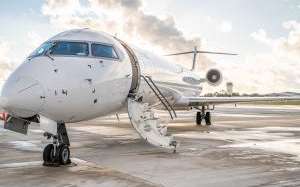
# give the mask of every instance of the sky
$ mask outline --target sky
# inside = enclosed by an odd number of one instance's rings
[[[205,55],[199,56],[197,71],[203,75],[209,68],[217,68],[222,72],[224,79],[224,84],[229,81],[233,82],[235,91],[253,93],[253,92],[264,93],[290,91],[300,92],[300,0],[254,0],[250,1],[240,0],[228,0],[224,1],[214,0],[86,0],[28,0],[24,1],[14,0],[3,0],[0,6],[0,78],[3,82],[7,77],[33,50],[50,37],[62,31],[74,28],[90,28],[107,32],[136,45],[141,46],[159,55],[163,54],[190,50],[195,46],[203,50],[221,51],[238,53],[238,56],[227,56]],[[192,60],[190,56],[170,59],[187,67],[191,66]]]

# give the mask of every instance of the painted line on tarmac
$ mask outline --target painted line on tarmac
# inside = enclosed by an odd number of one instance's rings
[[[36,166],[41,165],[44,163],[41,161],[32,161],[28,162],[18,162],[14,163],[0,164],[0,169],[9,168],[25,167],[28,166]]]
[[[3,164],[0,164],[0,169],[11,168],[27,167],[30,166],[41,166],[43,165],[43,161],[29,161],[27,162],[19,162]],[[77,164],[81,164],[85,165],[90,164],[89,162],[78,158],[71,158],[72,162],[73,163]]]

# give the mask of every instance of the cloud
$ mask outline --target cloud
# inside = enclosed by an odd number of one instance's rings
[[[42,7],[42,13],[49,16],[56,17],[69,14],[72,14],[75,9],[79,6],[79,1],[77,0],[47,0],[43,6]]]
[[[30,50],[28,51],[32,51],[41,45],[44,40],[44,39],[41,35],[34,31],[31,31],[27,33],[27,37],[30,42],[28,47]]]
[[[142,5],[144,3],[140,0],[89,0],[92,5],[95,5],[101,7],[108,8],[112,8],[117,6],[123,8],[127,9],[129,12],[129,10],[133,11],[137,11]]]
[[[14,64],[11,59],[12,59],[9,54],[10,54],[11,50],[11,46],[6,42],[0,41],[0,83],[1,87],[2,85],[10,73],[14,68]]]
[[[296,21],[292,20],[293,21],[288,21],[283,23],[282,25],[284,29],[285,29],[289,32],[288,33],[287,37],[273,38],[269,37],[266,31],[262,29],[258,31],[251,34],[251,37],[257,41],[270,47],[272,51],[272,53],[276,54],[276,56],[285,57],[287,57],[293,60],[298,60],[300,57],[300,23]]]
[[[77,1],[65,0],[57,0],[58,2],[56,5],[55,0],[47,0],[42,9],[43,14],[49,17],[53,25],[57,25],[62,28],[68,29],[74,27],[86,27],[107,32],[112,34],[116,34],[122,39],[138,45],[141,45],[149,49],[157,51],[161,53],[177,52],[189,50],[192,50],[194,46],[201,47],[201,39],[198,37],[190,38],[186,37],[182,31],[176,26],[174,18],[170,16],[164,19],[162,19],[154,15],[146,14],[143,10],[143,0],[89,0],[83,5]],[[192,60],[191,56],[176,57],[176,62],[180,62],[190,68]],[[202,68],[210,66],[214,64],[203,55],[199,55],[199,60]]]
[[[278,45],[279,50],[283,50],[284,51],[290,55],[290,57],[294,57],[298,59],[300,58],[300,23],[296,21],[288,21],[283,23],[283,27],[288,30],[289,30],[289,33],[287,38],[281,39]]]
[[[273,40],[267,36],[267,32],[263,29],[259,29],[258,31],[251,34],[250,36],[255,40],[267,45],[273,45],[272,42],[273,44]]]
[[[285,37],[274,38],[270,37],[264,29],[260,29],[256,32],[252,33],[250,36],[257,42],[265,45],[269,48],[269,52],[259,53],[248,58],[244,64],[243,62],[243,66],[239,67],[239,71],[243,73],[244,77],[249,77],[248,84],[252,86],[251,90],[264,91],[262,92],[285,91],[289,90],[292,91],[300,91],[300,73],[298,70],[300,69],[300,65],[299,61],[300,57],[300,23],[296,21],[287,21],[282,24],[284,29],[288,30],[288,35]],[[244,85],[239,85],[242,87]]]
[[[222,21],[222,23],[220,25],[219,29],[221,32],[228,33],[232,31],[232,23],[228,21]]]

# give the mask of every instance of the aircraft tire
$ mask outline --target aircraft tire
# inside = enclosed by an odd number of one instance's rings
[[[205,117],[204,117],[206,125],[209,126],[211,125],[211,116],[210,112],[206,112]]]
[[[202,121],[202,117],[201,112],[197,112],[196,115],[196,122],[197,126],[200,126]]]
[[[61,144],[58,149],[59,151],[59,156],[58,154],[60,164],[65,165],[69,164],[71,163],[70,156],[70,151],[69,146],[65,145],[66,144]]]
[[[56,158],[53,154],[54,149],[54,145],[53,144],[49,144],[44,148],[43,155],[43,159],[44,163],[54,163],[56,160]]]

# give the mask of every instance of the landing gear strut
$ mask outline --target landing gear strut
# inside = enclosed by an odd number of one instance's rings
[[[57,135],[53,135],[49,133],[44,134],[48,139],[52,138],[53,139],[53,143],[52,144],[48,144],[44,149],[43,154],[44,166],[53,166],[66,165],[71,163],[69,146],[70,146],[68,135],[66,130],[65,123],[58,123],[57,126]]]
[[[196,123],[198,126],[201,125],[202,120],[204,119],[206,125],[209,126],[212,124],[211,121],[211,113],[209,112],[205,112],[205,108],[206,107],[202,106],[201,113],[199,110],[196,114]]]

